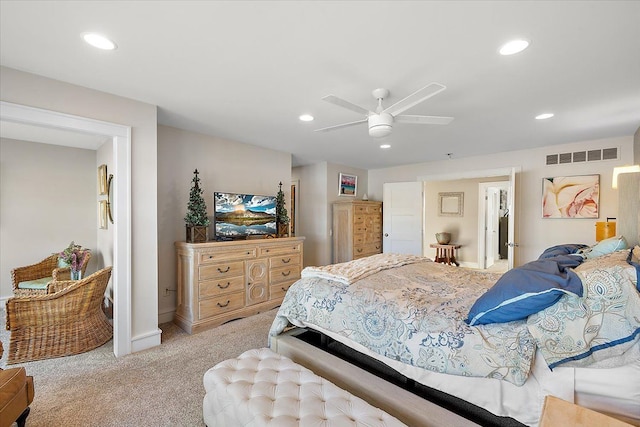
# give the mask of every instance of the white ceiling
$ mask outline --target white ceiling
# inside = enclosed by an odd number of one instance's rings
[[[640,1],[296,1],[125,1],[1,1],[0,6],[0,61],[2,65],[157,105],[159,123],[292,153],[294,166],[322,160],[366,169],[444,159],[451,153],[458,158],[481,154],[633,134],[640,125]],[[393,146],[387,151],[378,148],[382,141],[370,138],[364,125],[323,133],[312,130],[362,118],[357,114],[320,100],[329,93],[374,110],[373,88],[384,87],[392,91],[387,106],[435,80],[449,89],[404,113],[456,117],[448,126],[399,124],[385,141]],[[79,35],[90,30],[106,34],[119,45],[116,51],[99,51],[85,44]],[[531,40],[531,46],[521,54],[505,57],[496,53],[501,44],[517,36]],[[545,121],[533,120],[536,114],[551,111],[556,117]],[[296,119],[305,112],[317,118],[308,124]]]

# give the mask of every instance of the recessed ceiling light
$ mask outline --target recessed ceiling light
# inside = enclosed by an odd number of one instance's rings
[[[117,47],[113,41],[106,37],[102,35],[95,33],[85,33],[81,35],[85,41],[89,44],[97,48],[105,50],[115,50]]]
[[[381,147],[379,148],[384,149],[388,149],[392,146],[389,144],[383,144],[379,146]]]
[[[530,43],[529,41],[522,39],[516,39],[518,40],[513,40],[505,44],[500,48],[499,53],[502,55],[510,55],[518,53],[522,51],[528,47]]]
[[[538,115],[534,118],[537,120],[543,120],[548,119],[554,116],[554,114],[552,113],[544,113],[539,115]]]
[[[308,114],[303,114],[299,116],[299,120],[306,122],[309,122],[314,120],[314,118],[312,115]]]

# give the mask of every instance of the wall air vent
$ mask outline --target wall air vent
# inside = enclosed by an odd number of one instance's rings
[[[583,151],[579,151],[568,153],[550,154],[546,155],[546,165],[553,165],[586,162],[609,160],[614,160],[618,159],[618,147],[601,149]]]
[[[573,162],[585,162],[586,160],[586,151],[581,151],[579,152],[574,152],[573,155]]]
[[[559,156],[559,162],[560,164],[564,164],[571,163],[572,161],[572,153],[561,153]]]

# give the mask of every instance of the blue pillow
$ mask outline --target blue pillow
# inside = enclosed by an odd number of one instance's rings
[[[609,254],[619,250],[627,249],[628,246],[624,236],[615,236],[610,238],[602,240],[592,247],[591,249],[584,252],[586,257],[586,258],[590,259]]]
[[[471,326],[483,324],[501,323],[525,319],[530,315],[538,312],[554,304],[564,293],[571,293],[582,297],[582,282],[575,272],[569,269],[581,265],[583,257],[572,255],[561,255],[553,258],[543,259],[534,261],[508,271],[497,281],[495,285],[479,298],[471,308],[466,322]]]

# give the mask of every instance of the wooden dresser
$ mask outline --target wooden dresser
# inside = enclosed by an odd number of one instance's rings
[[[279,306],[290,285],[300,278],[303,259],[303,237],[199,243],[176,242],[177,256],[177,307],[174,322],[188,333],[195,333],[210,327],[217,326],[228,321],[252,315]]]
[[[344,262],[380,253],[382,252],[382,202],[370,201],[354,201],[337,202],[333,204],[333,225],[332,229],[333,241],[333,263]]]

